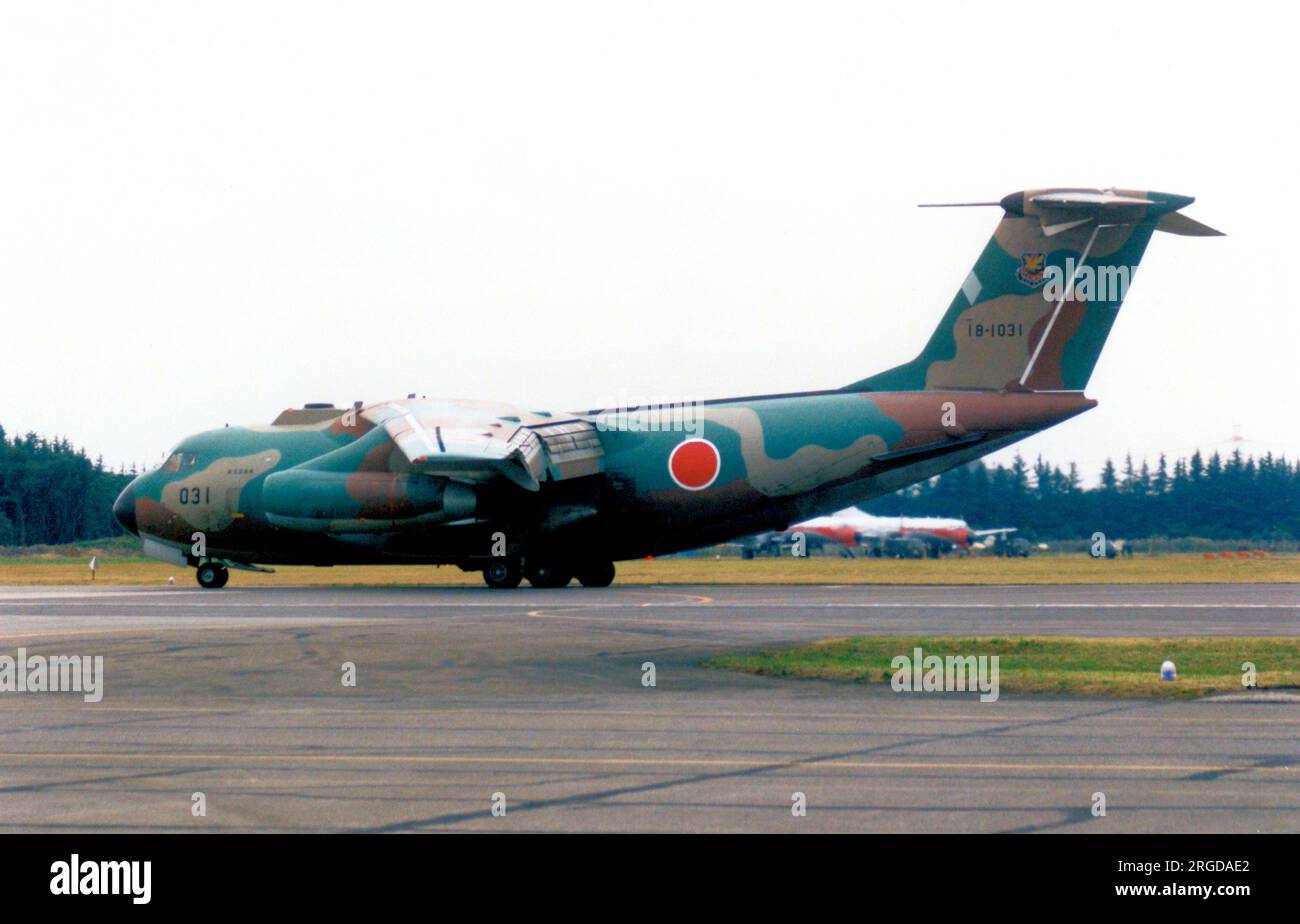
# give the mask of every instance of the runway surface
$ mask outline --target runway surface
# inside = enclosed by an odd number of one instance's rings
[[[103,702],[86,704],[78,694],[0,693],[0,830],[87,831],[1166,831],[1300,831],[1300,705],[1088,699],[1004,695],[994,704],[963,694],[895,694],[887,687],[781,680],[701,668],[709,654],[846,634],[1296,635],[1300,630],[1300,589],[1293,585],[993,587],[723,586],[494,591],[476,588],[237,588],[214,592],[185,588],[0,588],[0,654],[103,655],[106,681]],[[341,685],[344,661],[356,665],[356,687]],[[806,818],[790,813],[796,791],[807,798]],[[655,664],[656,686],[642,686],[644,663]],[[1096,792],[1106,794],[1106,816],[1091,814]],[[196,792],[205,794],[206,816],[190,811]],[[497,792],[505,799],[505,816],[490,813]]]

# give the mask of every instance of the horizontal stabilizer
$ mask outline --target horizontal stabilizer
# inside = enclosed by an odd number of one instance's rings
[[[1105,208],[1130,205],[1135,206],[1144,206],[1156,204],[1155,200],[1143,197],[1117,194],[1113,191],[1064,190],[1033,195],[1030,200],[1041,208],[1053,208],[1094,211]]]
[[[1179,212],[1170,212],[1160,217],[1156,224],[1156,229],[1181,236],[1224,236],[1224,232],[1219,231],[1195,220]]]

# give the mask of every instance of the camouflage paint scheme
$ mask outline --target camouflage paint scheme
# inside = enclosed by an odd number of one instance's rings
[[[316,406],[284,412],[273,424],[209,430],[183,440],[164,465],[135,479],[114,505],[119,521],[145,539],[149,554],[187,564],[434,562],[480,571],[495,560],[560,563],[566,575],[590,565],[678,551],[794,523],[882,495],[987,454],[1095,406],[1083,393],[1121,303],[1124,291],[1046,299],[1041,288],[1051,273],[1077,267],[1137,266],[1154,230],[1203,236],[1218,233],[1177,213],[1190,197],[1132,191],[1056,189],[1011,194],[1000,202],[1004,217],[933,335],[917,359],[838,390],[708,401],[686,410],[699,416],[689,433],[662,428],[663,408],[611,409],[561,414],[491,403],[408,398],[342,410]],[[670,457],[685,440],[702,440],[693,455],[705,486],[689,490],[670,471]],[[195,533],[203,533],[205,556],[193,554]]]

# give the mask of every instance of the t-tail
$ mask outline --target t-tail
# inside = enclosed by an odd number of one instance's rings
[[[922,391],[931,390],[1082,391],[1086,386],[1147,245],[1156,230],[1197,237],[1221,234],[1179,213],[1194,198],[1164,193],[1124,190],[1050,189],[1012,193],[997,203],[970,203],[1001,206],[1005,214],[923,351],[914,360],[847,386],[846,390]]]

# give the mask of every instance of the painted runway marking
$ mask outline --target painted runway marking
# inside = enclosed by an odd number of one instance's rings
[[[0,640],[23,639],[35,636],[46,637],[124,635],[134,632],[171,632],[262,629],[266,630],[298,628],[364,627],[387,625],[405,625],[409,620],[397,619],[349,619],[344,617],[294,618],[275,619],[251,623],[247,621],[200,622],[166,625],[157,624],[156,617],[146,622],[136,622],[106,627],[92,626],[77,628],[53,628],[37,627],[0,633]],[[39,617],[56,621],[60,617]],[[28,614],[18,618],[34,619]],[[1,619],[13,614],[0,614]]]
[[[1005,715],[961,714],[930,716],[861,712],[670,712],[647,710],[501,708],[493,707],[493,717],[504,716],[566,720],[574,716],[622,718],[632,717],[655,718],[678,722],[684,719],[753,720],[788,719],[849,720],[884,723],[895,722],[985,722],[1005,724],[1009,718]],[[198,706],[137,706],[96,704],[95,713],[117,712],[136,713],[171,713],[181,717],[188,713],[205,713],[278,716],[291,715],[366,716],[381,712],[411,716],[427,715],[448,718],[462,717],[477,725],[482,717],[476,709],[406,707],[384,702],[369,708],[351,707],[239,706],[214,707]],[[1132,715],[1017,714],[1013,720],[1024,723],[1047,722],[1132,722]],[[1233,725],[1273,725],[1300,726],[1300,714],[1290,718],[1234,716]],[[1221,717],[1206,714],[1184,718],[1162,717],[1161,722],[1168,725],[1206,725],[1218,730]]]
[[[763,760],[748,758],[704,758],[512,757],[468,754],[450,755],[334,754],[287,752],[282,754],[205,752],[165,753],[56,752],[0,752],[0,762],[79,761],[187,762],[208,761],[216,762],[382,764],[537,766],[704,767],[763,767],[807,770],[822,768],[858,770],[936,770],[1137,772],[1160,773],[1300,773],[1300,766],[1266,766],[1215,764],[1071,763],[820,760],[817,755]]]
[[[856,601],[711,601],[707,602],[644,602],[633,605],[637,608],[721,609],[776,609],[789,608],[812,609],[1004,609],[1042,610],[1047,609],[1191,609],[1195,610],[1242,609],[1293,610],[1300,616],[1300,603],[1124,602],[1043,602],[1024,603],[1010,602]],[[538,607],[538,601],[498,602],[449,601],[441,602],[235,602],[237,601],[208,603],[161,601],[144,605],[154,607],[240,609],[248,608],[271,609],[307,608],[318,609],[455,609],[478,608],[494,609],[533,607],[547,610],[547,605]],[[553,606],[560,609],[621,609],[633,604],[619,602],[565,603],[557,601]],[[139,608],[142,604],[93,601],[77,602],[59,601],[57,607]],[[36,607],[46,604],[5,600],[7,606]]]

